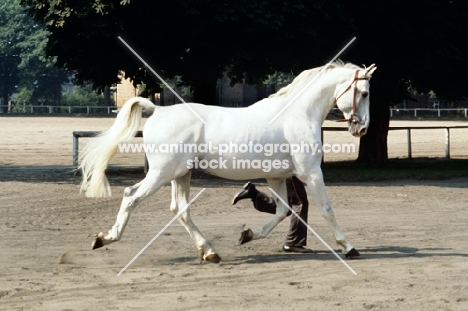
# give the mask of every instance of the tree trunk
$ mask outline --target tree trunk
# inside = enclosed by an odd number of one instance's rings
[[[387,134],[388,136],[389,122],[390,118],[388,101],[378,98],[374,100],[371,99],[370,108],[370,123],[367,134],[360,138],[359,155],[356,161],[359,163],[375,165],[383,165],[388,163]]]
[[[165,95],[165,89],[161,89],[160,94],[160,106],[165,106],[165,98],[164,93]]]
[[[61,106],[62,100],[62,81],[60,78],[58,73],[57,72],[54,94],[54,105],[59,106]],[[57,112],[61,112],[59,108]]]
[[[1,105],[6,105],[5,107],[1,107],[2,114],[3,113],[7,113],[8,111],[8,101],[9,99],[8,92],[3,92],[2,96],[2,100],[0,104]]]
[[[103,105],[106,106],[114,106],[111,103],[110,87],[108,86],[106,86],[103,91],[104,98],[104,102]]]

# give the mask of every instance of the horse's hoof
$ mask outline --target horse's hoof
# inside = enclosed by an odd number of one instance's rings
[[[100,248],[104,246],[103,240],[102,238],[102,234],[99,234],[95,235],[95,238],[92,244],[92,250]]]
[[[205,260],[204,257],[204,252],[202,248],[200,251],[199,249],[199,255],[198,260],[199,258],[199,262],[203,262]]]
[[[241,245],[250,241],[253,239],[253,233],[251,229],[248,229],[243,231],[239,240],[239,244]]]
[[[352,248],[345,256],[346,258],[351,259],[355,258],[360,257],[360,253],[354,248]]]
[[[205,261],[213,263],[219,263],[221,261],[221,257],[218,256],[220,255],[215,254],[211,254],[207,256],[204,259]]]

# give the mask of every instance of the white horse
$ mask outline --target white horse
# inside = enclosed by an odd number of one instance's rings
[[[105,236],[102,232],[96,235],[91,248],[95,249],[120,240],[132,211],[143,199],[157,191],[164,184],[172,182],[172,199],[170,210],[176,214],[188,205],[190,193],[191,168],[198,164],[210,174],[224,178],[238,180],[265,178],[270,186],[284,201],[288,203],[285,180],[294,175],[306,183],[309,192],[334,234],[336,242],[341,246],[346,257],[358,257],[358,253],[347,239],[338,225],[326,193],[322,172],[320,168],[322,153],[309,150],[292,150],[294,145],[305,149],[306,144],[321,147],[321,126],[329,111],[336,105],[343,112],[352,136],[360,137],[366,133],[369,123],[369,80],[376,69],[375,65],[365,68],[338,62],[302,72],[292,83],[271,96],[245,108],[224,108],[191,103],[164,107],[156,106],[147,99],[137,97],[131,99],[123,106],[111,128],[89,142],[85,150],[80,167],[83,175],[82,188],[89,197],[109,196],[111,192],[104,172],[111,158],[117,151],[118,144],[131,140],[139,128],[142,108],[152,114],[143,128],[144,144],[162,147],[171,144],[180,146],[179,150],[170,152],[147,152],[149,167],[146,177],[140,182],[125,189],[115,224]],[[221,259],[193,222],[188,209],[178,219],[194,240],[203,260],[217,263]],[[281,201],[277,200],[277,212],[271,220],[255,230],[248,229],[242,233],[241,243],[266,237],[287,215],[288,209]]]

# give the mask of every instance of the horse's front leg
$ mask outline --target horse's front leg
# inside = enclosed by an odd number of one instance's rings
[[[276,203],[276,213],[273,218],[269,220],[266,224],[258,228],[253,230],[249,229],[243,231],[240,240],[239,239],[240,244],[243,244],[253,240],[264,238],[287,216],[288,208],[283,202],[288,202],[287,196],[286,179],[267,179],[268,183],[272,190],[276,192],[280,196],[282,200],[279,199],[276,195],[272,194],[272,196]]]
[[[348,258],[357,257],[361,255],[346,238],[340,227],[338,225],[332,208],[327,195],[323,178],[322,172],[320,168],[314,168],[312,172],[307,179],[307,186],[311,195],[315,202],[318,207],[321,214],[325,219],[332,230],[334,234],[336,242],[343,247],[345,256]]]

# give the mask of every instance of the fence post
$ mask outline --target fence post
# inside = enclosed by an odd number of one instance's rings
[[[407,134],[408,150],[408,158],[411,159],[412,159],[412,155],[411,140],[411,130],[409,127],[407,130]]]
[[[87,108],[87,114],[89,114],[90,110],[88,105]]]
[[[79,143],[78,139],[80,139],[74,133],[73,135],[73,148],[72,155],[73,159],[72,160],[72,165],[75,167],[79,166],[78,165],[78,155]]]
[[[390,108],[390,116],[392,119],[393,115],[393,108]]]
[[[417,117],[417,108],[415,108],[414,111],[414,117]]]
[[[321,137],[322,149],[323,147],[324,135],[324,131],[322,127],[321,130]],[[323,165],[324,161],[324,154],[322,151],[322,160],[321,162]]]
[[[446,127],[445,144],[445,155],[447,159],[450,159],[450,128],[448,127]]]
[[[440,117],[440,108],[438,108],[438,117]]]
[[[33,105],[31,105],[31,112],[33,115],[34,112]]]
[[[145,152],[145,157],[144,172],[145,174],[148,173],[149,165],[148,160]]]

